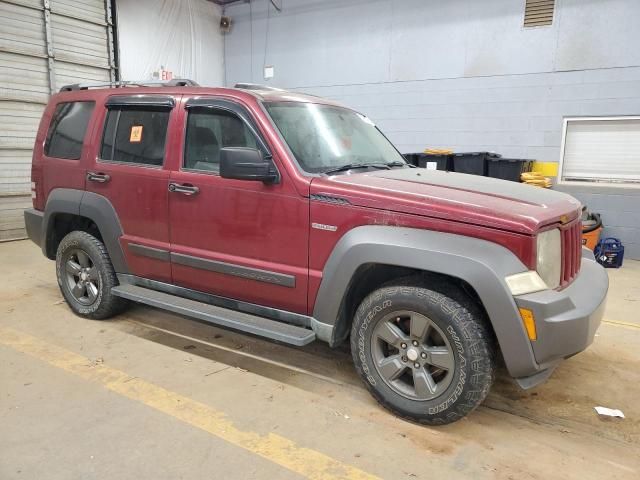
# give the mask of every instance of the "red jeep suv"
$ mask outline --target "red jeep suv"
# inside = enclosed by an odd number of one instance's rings
[[[349,339],[355,367],[373,396],[396,414],[425,424],[442,424],[460,419],[482,402],[489,390],[500,358],[520,386],[527,389],[545,380],[560,361],[581,351],[591,343],[602,316],[608,285],[607,275],[581,243],[580,204],[569,195],[512,182],[412,167],[367,117],[329,100],[245,83],[234,88],[201,88],[187,80],[164,85],[67,86],[49,100],[36,137],[32,169],[33,208],[24,213],[29,236],[56,265],[57,281],[70,309],[86,318],[105,319],[122,311],[130,300],[299,347],[318,339],[334,347]]]

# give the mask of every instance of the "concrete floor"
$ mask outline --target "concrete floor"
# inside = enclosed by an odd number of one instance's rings
[[[621,270],[609,270],[611,289],[604,322],[590,349],[563,363],[546,384],[528,393],[519,390],[502,374],[485,404],[464,420],[446,427],[428,428],[401,421],[380,408],[364,390],[354,372],[347,349],[333,351],[319,343],[300,350],[213,327],[139,305],[118,318],[104,322],[84,320],[73,315],[62,300],[55,279],[53,262],[46,260],[32,243],[24,241],[0,244],[0,479],[218,479],[357,478],[416,479],[444,475],[448,478],[560,479],[640,478],[640,323],[635,312],[640,306],[640,262],[627,261]],[[598,418],[592,407],[601,405],[624,410],[626,419]]]

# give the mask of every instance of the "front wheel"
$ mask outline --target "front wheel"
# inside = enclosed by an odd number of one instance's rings
[[[118,280],[105,247],[100,240],[86,232],[80,231],[74,231],[64,237],[58,247],[56,257],[56,271],[59,287],[66,301],[72,310],[78,315],[93,319],[105,319],[123,311],[127,301],[111,294],[111,288],[118,285]]]
[[[495,365],[490,331],[483,320],[456,301],[437,292],[424,288],[408,286],[391,286],[376,290],[361,303],[354,318],[351,335],[351,349],[356,368],[371,393],[382,405],[398,415],[425,424],[434,425],[450,423],[464,417],[481,403],[488,393],[494,378]]]

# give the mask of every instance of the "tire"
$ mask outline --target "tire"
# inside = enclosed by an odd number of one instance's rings
[[[109,318],[123,311],[126,307],[127,301],[111,294],[111,289],[119,284],[104,243],[85,231],[73,231],[64,237],[58,247],[56,255],[56,275],[60,289],[67,303],[74,313],[83,317],[100,320]]]
[[[490,389],[495,375],[495,352],[491,331],[477,309],[468,308],[449,297],[429,289],[411,286],[387,286],[374,291],[360,305],[355,314],[351,334],[351,349],[355,367],[368,389],[380,404],[402,418],[429,425],[441,425],[457,421],[471,412],[484,400]]]

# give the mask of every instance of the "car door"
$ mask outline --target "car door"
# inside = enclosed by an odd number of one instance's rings
[[[107,198],[113,207],[120,222],[123,233],[120,241],[130,272],[141,277],[167,282],[171,282],[171,270],[169,258],[168,193],[169,171],[165,166],[168,139],[173,128],[174,106],[180,98],[175,96],[140,95],[132,96],[114,95],[107,100],[101,132],[101,141],[86,176],[86,190]]]
[[[220,149],[226,147],[246,147],[260,149],[265,157],[270,156],[271,150],[249,112],[241,105],[232,101],[210,98],[185,100],[184,118],[185,132],[180,167],[171,172],[169,204],[172,274],[174,283],[181,286],[242,301],[305,314],[307,308],[309,200],[299,195],[287,177],[282,175],[277,183],[220,178],[219,172]],[[272,158],[277,169],[280,158]]]

